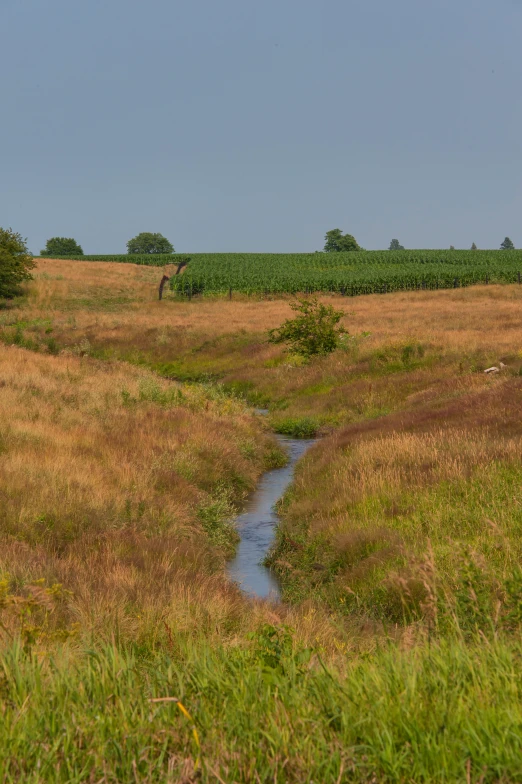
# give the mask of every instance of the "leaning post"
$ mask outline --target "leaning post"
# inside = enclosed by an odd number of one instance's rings
[[[162,300],[163,292],[164,287],[166,282],[170,280],[169,276],[165,275],[164,274],[159,285],[159,298],[160,302]]]

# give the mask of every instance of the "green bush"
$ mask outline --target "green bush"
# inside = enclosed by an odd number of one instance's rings
[[[338,326],[339,322],[344,315],[343,311],[335,310],[333,306],[320,303],[315,297],[311,299],[299,299],[289,305],[298,315],[293,319],[288,319],[278,328],[269,331],[269,343],[286,343],[292,352],[308,357],[314,355],[331,353],[338,347],[340,337],[348,333],[342,326]]]
[[[0,297],[10,298],[18,293],[20,283],[31,278],[30,270],[36,266],[33,258],[29,253],[25,242],[19,233],[15,232],[11,229],[0,228]]]

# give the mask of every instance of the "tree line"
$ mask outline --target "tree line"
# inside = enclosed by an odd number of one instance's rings
[[[159,233],[142,232],[127,242],[127,254],[151,254],[155,253],[168,254],[175,252],[173,245],[166,237]],[[348,233],[344,234],[341,229],[336,228],[326,232],[323,252],[348,252],[365,250],[359,244],[353,235]],[[40,255],[48,257],[73,255],[78,256],[83,255],[83,249],[74,238],[54,237],[47,241],[46,247],[42,250]],[[400,243],[395,237],[391,241],[388,249],[392,251],[405,250],[405,246]],[[511,250],[516,247],[507,235],[499,247],[505,250]],[[471,250],[478,250],[477,246],[474,241],[471,246]],[[454,246],[450,244],[450,249],[455,250]]]
[[[349,234],[343,234],[341,229],[336,228],[326,232],[325,239],[325,244],[322,252],[336,252],[359,251],[364,250],[358,243],[353,235]],[[507,250],[511,250],[515,249],[515,245],[507,235],[500,245],[500,249]],[[391,251],[405,250],[405,247],[400,243],[398,239],[392,239],[388,248]],[[477,250],[477,245],[473,242],[470,249]],[[455,249],[453,245],[449,245],[451,250]]]
[[[17,292],[21,283],[31,278],[31,270],[35,265],[34,259],[21,235],[11,229],[0,228],[0,297],[7,298],[14,296]],[[127,254],[169,254],[175,252],[172,243],[160,233],[142,232],[127,242]],[[343,252],[355,252],[364,250],[358,243],[352,234],[343,234],[342,229],[333,229],[326,233],[324,251],[328,253]],[[41,256],[83,256],[83,249],[74,238],[54,237],[47,241],[45,249],[41,251]],[[513,250],[515,246],[510,237],[506,237],[499,247],[503,250]],[[389,250],[404,250],[398,239],[391,239]],[[477,245],[473,243],[470,250],[477,250]]]

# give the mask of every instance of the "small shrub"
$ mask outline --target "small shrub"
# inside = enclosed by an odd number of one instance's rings
[[[337,326],[344,315],[343,311],[334,310],[333,306],[321,303],[315,298],[310,299],[298,299],[289,306],[298,314],[294,319],[287,319],[280,327],[269,331],[269,342],[276,344],[283,343],[287,344],[291,352],[307,357],[331,353],[338,347],[340,338],[348,333],[343,326]]]

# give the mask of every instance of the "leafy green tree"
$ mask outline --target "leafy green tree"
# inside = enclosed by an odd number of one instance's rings
[[[337,326],[344,315],[343,311],[336,310],[330,305],[321,304],[315,297],[310,299],[298,299],[289,305],[298,315],[293,319],[288,319],[278,328],[269,330],[269,342],[276,344],[286,343],[291,351],[306,357],[333,352],[337,348],[341,336],[348,333],[343,326]]]
[[[29,254],[25,240],[17,233],[10,229],[0,229],[0,297],[10,298],[19,292],[19,283],[32,278],[30,271],[35,265],[33,257]]]
[[[515,249],[515,247],[512,241],[509,237],[505,237],[504,241],[502,242],[500,248],[506,250],[510,250]]]
[[[406,248],[399,243],[398,239],[392,239],[391,244],[390,242],[389,250],[403,250]]]
[[[174,248],[170,242],[164,236],[159,233],[142,232],[132,239],[127,242],[128,254],[167,254],[174,253]]]
[[[455,247],[452,245],[450,245],[450,250],[455,250]]]
[[[358,251],[361,249],[353,235],[347,234],[343,235],[341,229],[334,229],[327,232],[325,236],[325,241],[324,252],[335,252]]]
[[[478,249],[476,244],[474,243],[476,242],[473,242],[471,248],[471,250],[476,250]]]
[[[53,237],[47,241],[45,249],[41,251],[40,255],[46,257],[70,256],[83,255],[83,249],[73,238],[57,237]]]

